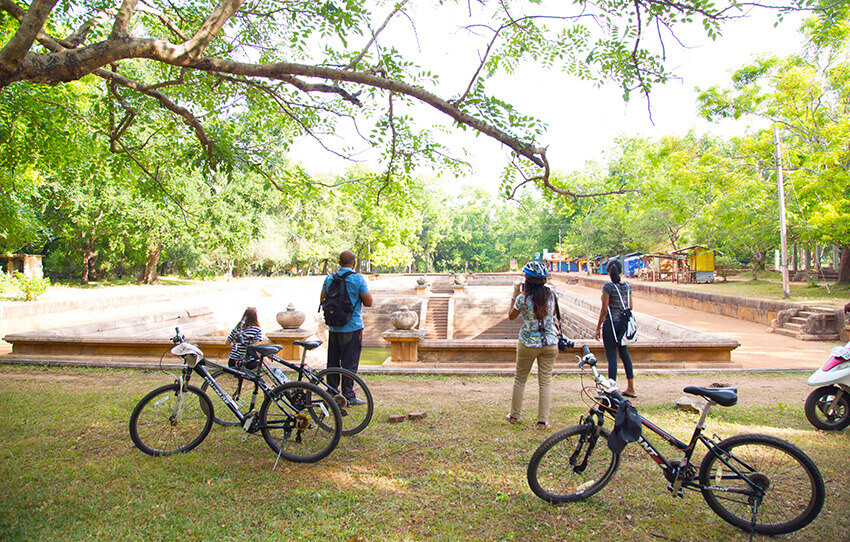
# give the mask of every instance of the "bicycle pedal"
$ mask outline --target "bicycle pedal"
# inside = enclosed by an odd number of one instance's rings
[[[683,499],[684,497],[684,488],[679,488],[677,492],[674,489],[673,484],[668,482],[667,486],[667,490],[671,493],[671,496],[676,497]]]

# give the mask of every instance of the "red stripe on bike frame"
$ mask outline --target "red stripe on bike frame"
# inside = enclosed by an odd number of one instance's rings
[[[641,415],[641,424],[660,436],[670,444],[681,451],[686,451],[689,447],[689,446],[665,431]]]

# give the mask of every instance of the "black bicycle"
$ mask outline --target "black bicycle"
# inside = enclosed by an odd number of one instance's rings
[[[261,374],[243,369],[226,367],[206,360],[198,346],[186,342],[177,328],[170,353],[183,358],[185,365],[174,383],[153,390],[140,400],[130,416],[129,429],[132,441],[141,451],[153,456],[171,455],[190,451],[201,443],[209,433],[215,416],[212,402],[205,391],[189,384],[192,373],[198,374],[204,381],[204,389],[211,388],[232,412],[244,432],[243,441],[251,434],[260,433],[271,449],[281,458],[295,462],[316,462],[330,454],[339,443],[342,426],[342,417],[338,406],[331,396],[319,387],[307,382],[289,382],[271,387],[264,382]],[[253,384],[253,393],[244,410],[213,377],[206,367],[212,367],[217,374],[223,374]],[[256,411],[257,398],[260,390],[264,398],[261,407]]]
[[[295,341],[294,345],[302,347],[301,364],[292,363],[276,356],[282,347],[278,345],[246,345],[246,358],[240,361],[240,367],[252,358],[256,364],[255,371],[267,376],[278,385],[282,385],[290,381],[282,371],[269,365],[268,361],[279,363],[292,370],[297,374],[297,382],[305,381],[317,386],[330,395],[339,407],[342,418],[342,436],[351,436],[363,431],[371,421],[374,411],[373,397],[365,382],[356,373],[340,367],[333,367],[320,370],[314,369],[305,363],[307,351],[317,348],[323,341]],[[212,372],[213,377],[237,404],[244,414],[251,408],[249,397],[251,380],[224,370]],[[214,421],[221,425],[235,425],[239,422],[214,416]],[[205,391],[208,385],[205,381],[200,388]]]
[[[672,496],[683,497],[686,489],[699,490],[710,508],[725,521],[746,531],[772,535],[793,532],[807,525],[817,517],[824,503],[825,493],[823,478],[814,462],[799,448],[779,438],[758,434],[737,435],[718,442],[702,434],[709,410],[714,405],[731,406],[737,403],[737,390],[733,388],[705,388],[690,386],[683,391],[705,398],[707,402],[689,442],[682,442],[640,415],[641,427],[655,433],[672,446],[682,458],[667,460],[642,434],[636,442],[660,467]],[[583,393],[591,402],[590,410],[577,425],[559,431],[544,441],[533,454],[527,469],[528,483],[535,494],[546,501],[560,503],[584,500],[601,490],[612,478],[620,463],[620,456],[607,446],[611,431],[603,426],[605,417],[614,418],[621,407],[626,409],[628,404],[613,382],[598,373],[594,355],[584,346],[579,368],[589,367],[595,382],[594,386],[583,387]],[[708,450],[698,468],[690,461],[699,442]]]

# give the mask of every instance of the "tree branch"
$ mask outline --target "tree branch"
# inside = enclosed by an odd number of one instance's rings
[[[130,38],[130,23],[137,4],[137,0],[122,0],[122,3],[116,15],[114,20],[112,32],[109,38],[111,40],[120,40]]]
[[[225,0],[209,15],[193,38],[183,44],[182,49],[184,49],[183,53],[178,53],[178,57],[182,58],[185,53],[187,59],[192,60],[199,58],[208,45],[218,34],[223,26],[238,9],[244,0]]]
[[[19,27],[0,52],[0,73],[14,71],[25,56],[41,33],[44,23],[58,0],[34,0],[25,14],[12,0],[0,0],[0,8],[10,13],[19,12],[22,16],[16,17],[19,21]]]
[[[378,35],[383,31],[394,16],[400,12],[409,0],[401,0],[387,16],[383,23],[379,27],[378,29],[374,31],[368,43],[363,48],[356,58],[355,58],[345,67],[350,70],[354,69],[360,62],[377,39]]]

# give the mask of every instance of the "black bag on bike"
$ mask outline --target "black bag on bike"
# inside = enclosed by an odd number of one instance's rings
[[[325,322],[329,326],[341,327],[347,324],[352,318],[354,311],[354,305],[351,303],[345,280],[347,276],[353,274],[353,270],[342,274],[335,273],[329,286],[323,304]]]

